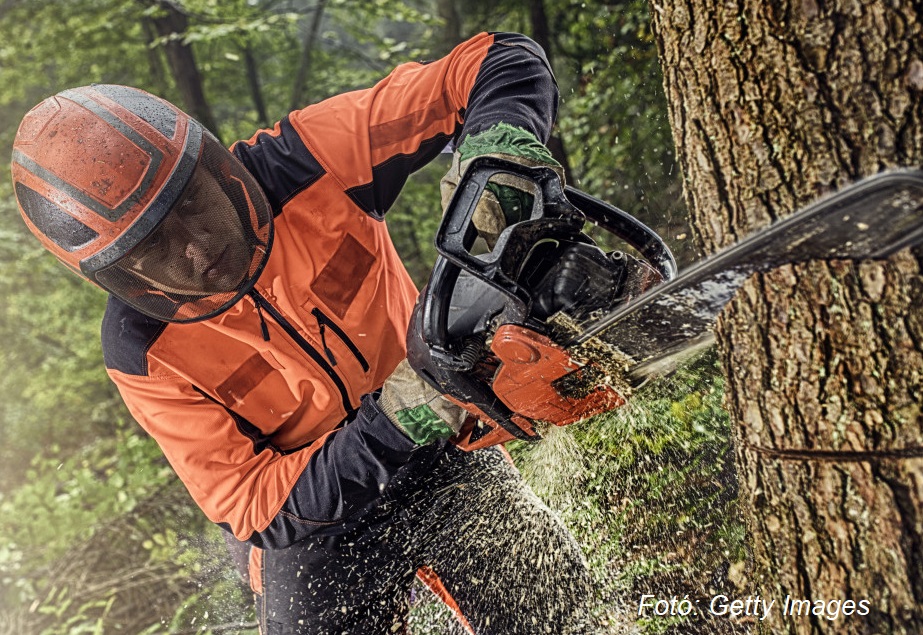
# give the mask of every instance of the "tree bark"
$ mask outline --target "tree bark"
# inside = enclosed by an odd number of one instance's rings
[[[723,312],[716,333],[728,378],[726,402],[738,432],[737,455],[742,507],[748,515],[755,565],[754,588],[779,605],[786,599],[869,601],[869,615],[784,617],[778,612],[760,627],[771,633],[923,633],[923,364],[923,281],[920,254],[905,252],[885,262],[813,262],[753,277]],[[712,252],[859,178],[896,166],[920,166],[923,155],[923,37],[918,1],[860,2],[849,0],[780,2],[691,0],[651,1],[655,32],[660,50],[674,136],[685,177],[685,193],[696,238]]]
[[[164,47],[169,65],[187,113],[197,120],[218,137],[218,126],[205,95],[201,74],[199,72],[191,46],[183,42],[181,38],[188,28],[188,17],[172,0],[154,0],[153,4],[161,9],[163,13],[150,18],[159,36],[165,39]]]
[[[259,125],[263,126],[267,126],[271,123],[266,109],[259,73],[258,63],[249,42],[242,47],[245,65],[247,82],[254,108],[256,111]]]

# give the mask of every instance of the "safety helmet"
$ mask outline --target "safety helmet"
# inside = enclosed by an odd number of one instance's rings
[[[139,89],[115,85],[95,85],[66,90],[46,99],[25,115],[13,145],[12,176],[20,211],[31,232],[66,266],[147,315],[163,321],[190,322],[209,318],[229,308],[251,289],[267,259],[272,238],[272,214],[262,189],[240,162],[203,126],[168,102]]]

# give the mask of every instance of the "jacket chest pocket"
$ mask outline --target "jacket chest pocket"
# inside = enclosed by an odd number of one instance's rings
[[[357,239],[352,234],[347,234],[310,286],[313,292],[338,318],[343,319],[352,305],[363,300],[363,295],[360,291],[376,260],[375,256]]]

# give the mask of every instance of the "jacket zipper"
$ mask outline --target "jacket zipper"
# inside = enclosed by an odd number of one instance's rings
[[[317,321],[320,329],[321,338],[324,349],[333,365],[337,365],[332,353],[327,346],[325,336],[325,332],[327,327],[340,339],[358,361],[364,372],[368,371],[370,367],[369,364],[359,349],[344,331],[331,319],[318,308],[316,307],[312,309],[312,314]]]
[[[292,339],[331,379],[340,393],[345,412],[353,411],[347,388],[342,380],[322,354],[317,351],[272,304],[257,291],[252,288],[250,295],[258,311],[264,310]],[[268,329],[265,329],[265,322],[263,322],[264,336],[268,335]]]

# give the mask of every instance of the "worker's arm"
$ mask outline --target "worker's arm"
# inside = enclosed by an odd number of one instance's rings
[[[204,514],[240,539],[265,548],[281,548],[318,531],[341,531],[347,521],[376,500],[384,486],[408,460],[416,445],[375,407],[370,396],[365,397],[356,418],[347,425],[324,436],[296,452],[284,453],[273,447],[257,428],[174,374],[134,374],[112,369],[108,371],[137,422],[158,442],[164,454]]]
[[[400,66],[373,87],[339,95],[290,114],[271,130],[262,131],[234,147],[234,152],[260,180],[269,193],[270,200],[280,211],[286,202],[324,176],[331,176],[360,209],[380,219],[393,203],[410,174],[437,156],[450,143],[460,143],[467,137],[502,123],[524,130],[543,142],[547,141],[557,112],[558,91],[545,55],[535,42],[517,33],[481,34],[457,46],[447,57],[431,63],[409,63]]]

